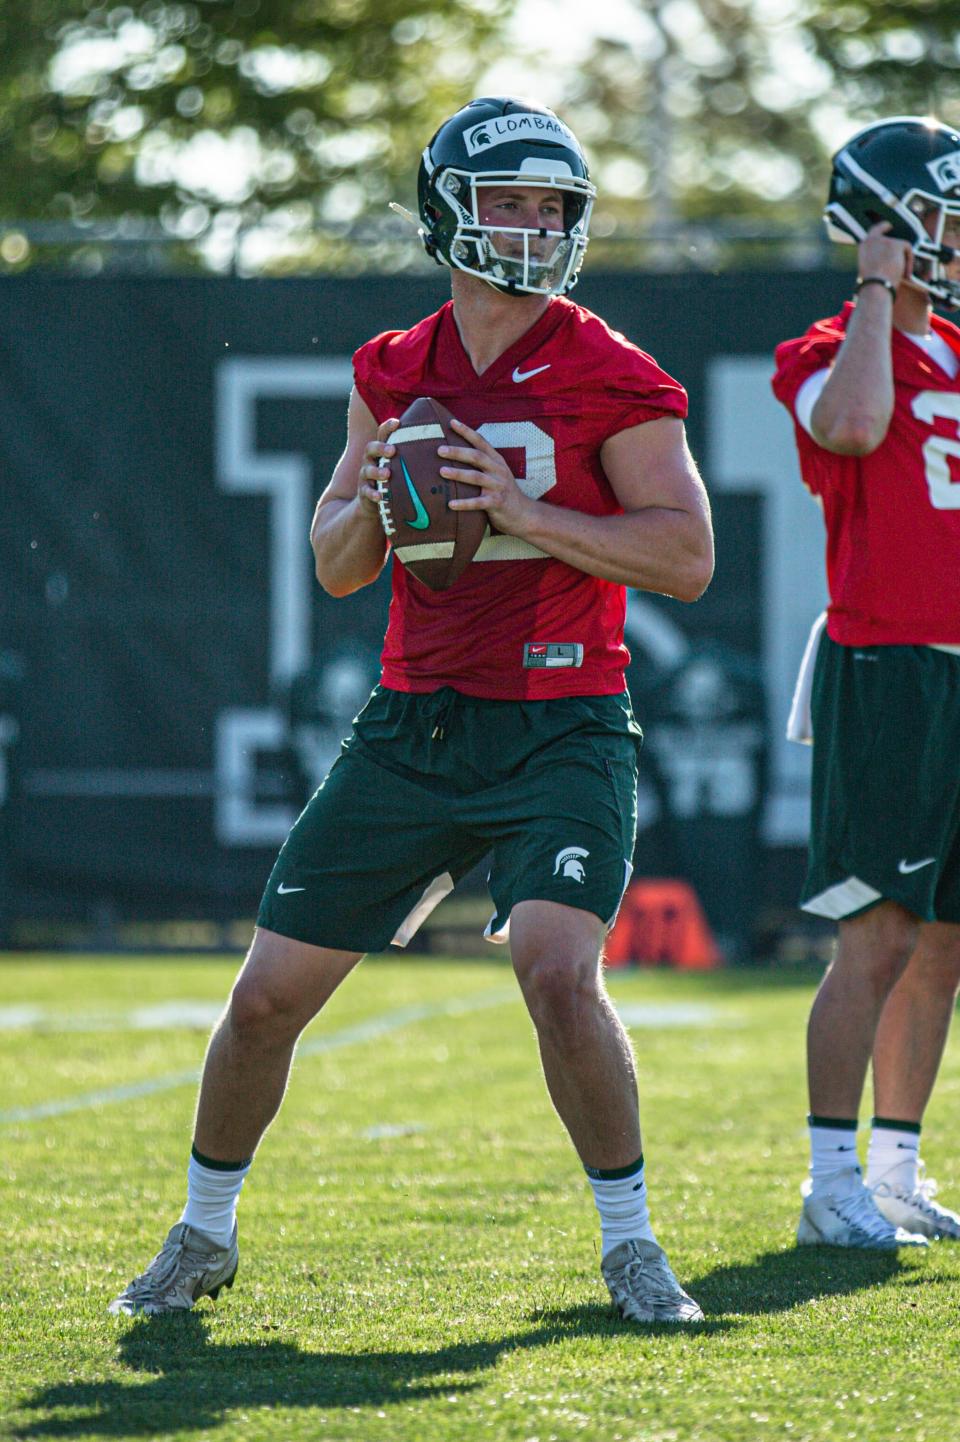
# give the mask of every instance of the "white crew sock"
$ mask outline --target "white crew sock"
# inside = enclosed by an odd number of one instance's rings
[[[226,1246],[232,1238],[236,1222],[237,1203],[242,1186],[252,1162],[248,1160],[237,1165],[221,1166],[204,1165],[192,1152],[188,1167],[188,1198],[180,1220],[209,1237],[221,1246]]]
[[[868,1153],[868,1185],[873,1186],[882,1181],[911,1195],[917,1189],[919,1157],[920,1129],[909,1124],[874,1117],[872,1124]]]
[[[828,1123],[833,1120],[810,1116],[808,1120],[811,1153],[810,1174],[814,1192],[830,1192],[842,1194],[854,1191],[863,1181],[858,1159],[856,1138],[857,1126],[856,1120],[838,1120],[833,1124]]]
[[[642,1155],[636,1163],[626,1168],[608,1171],[585,1167],[601,1222],[601,1252],[602,1256],[624,1241],[632,1239],[656,1240],[650,1222],[644,1173],[644,1164]]]

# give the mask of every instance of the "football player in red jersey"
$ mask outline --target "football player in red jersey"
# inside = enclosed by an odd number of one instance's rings
[[[466,572],[447,591],[431,592],[396,563],[381,679],[327,779],[294,825],[268,881],[251,950],[207,1053],[183,1214],[151,1266],[110,1305],[114,1311],[156,1313],[186,1307],[232,1280],[237,1262],[235,1203],[253,1152],[280,1104],[296,1038],[364,953],[404,943],[457,880],[491,851],[492,940],[509,941],[515,971],[537,1033],[548,1090],[592,1183],[602,1225],[602,1272],[620,1313],[635,1321],[689,1322],[703,1315],[675,1278],[649,1224],[632,1048],[602,986],[600,951],[629,875],[636,819],[637,728],[625,688],[623,630],[626,585],[696,600],[712,575],[712,538],[707,497],[684,440],[685,392],[651,358],[566,297],[582,261],[594,192],[577,139],[553,113],[527,100],[477,99],[443,124],[424,151],[419,182],[420,232],[428,252],[451,269],[452,301],[408,331],[381,334],[357,351],[346,448],[317,507],[311,536],[320,584],[339,597],[375,580],[389,558],[376,485],[390,465],[397,419],[417,396],[433,396],[452,410],[461,444],[437,448],[446,473],[471,482],[492,526]]]
[[[960,1217],[938,1203],[918,1160],[920,1126],[942,1055],[960,981],[960,329],[933,313],[932,303],[960,308],[960,133],[931,119],[900,117],[868,126],[835,156],[826,220],[834,238],[858,244],[856,301],[778,349],[774,393],[793,413],[803,480],[823,506],[827,535],[828,613],[812,676],[813,802],[804,909],[838,921],[838,948],[815,999],[807,1031],[812,1173],[806,1182],[797,1242],[889,1249],[939,1238],[960,1239]],[[857,1115],[871,1054],[875,1104],[865,1183],[857,1162]]]

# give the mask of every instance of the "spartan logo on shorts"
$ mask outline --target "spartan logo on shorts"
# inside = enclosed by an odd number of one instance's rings
[[[573,880],[581,884],[585,881],[585,871],[581,858],[589,857],[589,851],[581,847],[571,846],[563,849],[556,855],[553,875]]]

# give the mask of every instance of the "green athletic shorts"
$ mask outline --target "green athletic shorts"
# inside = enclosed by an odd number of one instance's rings
[[[422,696],[377,688],[356,720],[339,758],[292,828],[270,875],[257,918],[260,926],[317,946],[361,952],[382,950],[390,943],[406,945],[424,919],[460,878],[492,850],[489,884],[495,907],[487,938],[505,942],[511,908],[523,900],[547,900],[586,910],[609,922],[615,916],[629,873],[635,838],[637,759],[641,736],[627,695],[520,702],[472,698],[446,688]]]
[[[812,696],[814,746],[811,827],[808,868],[801,901],[804,910],[835,919],[852,917],[884,899],[895,901],[926,921],[960,922],[960,657],[926,646],[842,646],[823,635],[817,655]]]

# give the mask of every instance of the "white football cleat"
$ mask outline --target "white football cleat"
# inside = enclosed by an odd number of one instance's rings
[[[602,1260],[601,1270],[614,1304],[622,1317],[627,1320],[648,1323],[685,1323],[705,1320],[699,1305],[680,1286],[670,1268],[665,1254],[655,1241],[632,1239],[615,1246]]]
[[[855,1186],[847,1179],[835,1190],[813,1192],[811,1180],[807,1178],[801,1186],[803,1205],[796,1239],[798,1245],[826,1245],[874,1250],[892,1251],[904,1246],[928,1246],[927,1238],[891,1222],[880,1212],[871,1192],[864,1184],[858,1168],[850,1168],[856,1175]]]
[[[896,1185],[894,1181],[879,1180],[871,1189],[877,1208],[889,1222],[933,1240],[960,1241],[960,1215],[933,1201],[938,1187],[933,1179],[925,1178],[921,1162],[916,1190],[910,1192]]]
[[[116,1315],[156,1315],[190,1309],[200,1297],[208,1295],[215,1301],[222,1287],[232,1288],[238,1265],[239,1256],[236,1225],[228,1246],[223,1247],[185,1223],[178,1223],[170,1231],[163,1246],[143,1273],[130,1282],[123,1292],[109,1304],[108,1311]]]

